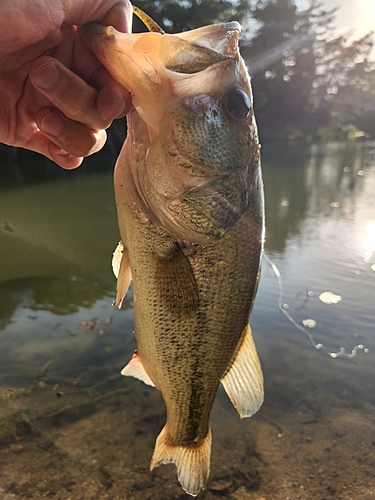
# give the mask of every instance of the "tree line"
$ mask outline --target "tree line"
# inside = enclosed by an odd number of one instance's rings
[[[254,107],[262,141],[298,141],[309,142],[364,137],[375,137],[375,64],[371,56],[373,43],[372,32],[357,40],[352,40],[349,34],[335,35],[336,9],[326,10],[318,0],[313,0],[307,9],[298,9],[294,0],[138,0],[137,5],[157,21],[165,31],[175,33],[212,23],[238,20],[243,26],[241,42],[241,52],[247,64],[252,80],[254,95]]]

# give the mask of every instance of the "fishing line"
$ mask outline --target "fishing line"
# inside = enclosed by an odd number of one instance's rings
[[[263,256],[267,261],[270,265],[278,281],[279,289],[278,306],[281,311],[294,326],[308,337],[312,345],[315,349],[320,350],[332,358],[344,357],[347,358],[352,358],[356,357],[358,351],[363,351],[364,353],[368,353],[370,349],[365,348],[363,344],[359,344],[354,347],[351,352],[347,352],[345,347],[340,347],[340,350],[337,352],[332,352],[327,349],[322,343],[317,343],[312,333],[302,326],[292,317],[288,311],[289,305],[283,302],[283,285],[281,275],[279,270],[275,263],[271,259],[264,251]]]

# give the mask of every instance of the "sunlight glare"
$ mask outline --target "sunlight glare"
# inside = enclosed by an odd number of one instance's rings
[[[370,259],[372,255],[375,251],[375,222],[371,222],[367,224],[366,229],[366,233],[365,237],[363,241],[363,246],[365,250],[365,260],[366,260]]]

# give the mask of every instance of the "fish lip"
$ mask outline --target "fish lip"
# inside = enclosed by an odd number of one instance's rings
[[[193,31],[198,32],[205,32],[213,33],[225,31],[235,31],[241,34],[241,25],[236,21],[232,21],[225,23],[217,23],[205,26],[184,32],[174,34],[174,36],[178,37],[182,39],[189,39],[192,37],[188,35]],[[80,25],[78,28],[80,33],[90,33],[102,35],[111,36],[115,35],[119,32],[112,26],[105,26],[95,21],[93,21],[84,25]]]
[[[78,34],[84,44],[90,51],[94,52],[93,47],[93,41],[94,37],[99,36],[107,38],[114,38],[118,31],[112,26],[104,26],[99,23],[95,22],[91,22],[84,25],[78,26]]]
[[[78,27],[79,33],[84,35],[82,36],[84,36],[88,34],[96,34],[110,36],[114,36],[114,35],[119,32],[112,26],[105,26],[100,24],[100,23],[95,22],[91,22],[84,25],[82,25]]]
[[[80,38],[84,44],[89,50],[93,52],[92,43],[91,43],[93,35],[104,35],[106,27],[95,22],[91,22],[84,25],[78,26],[78,34]]]
[[[225,23],[217,23],[204,26],[173,35],[179,38],[210,49],[227,57],[234,56],[238,53],[238,42],[241,32],[241,25],[236,21],[232,21]]]
[[[141,33],[131,34],[121,33],[112,26],[104,26],[100,23],[94,22],[79,26],[78,33],[83,42],[96,56],[118,82],[132,93],[139,92],[143,82],[149,92],[152,86],[158,91],[161,78],[165,78],[166,72],[170,71],[176,73],[175,80],[191,75],[216,65],[239,59],[238,40],[241,28],[239,22],[233,21],[228,23],[220,23],[173,35],[156,33]],[[150,49],[149,44],[160,44],[159,50],[163,49],[164,57],[154,59],[149,56]],[[147,38],[147,44],[144,37],[151,37],[156,35],[159,37],[156,42],[153,38]],[[186,53],[192,53],[194,57],[185,57]],[[119,64],[121,56],[126,62]],[[123,71],[126,65],[128,71]],[[139,58],[139,64],[135,62]],[[181,71],[180,66],[185,69]]]

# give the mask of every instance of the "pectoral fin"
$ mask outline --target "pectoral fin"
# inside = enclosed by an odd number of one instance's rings
[[[190,313],[197,309],[199,301],[199,294],[193,270],[189,261],[177,243],[174,243],[171,247],[168,252],[163,255],[154,255],[153,266],[156,276],[163,277],[159,287],[160,295],[160,299],[168,310],[173,310],[175,314],[180,314],[181,312]]]
[[[241,418],[253,415],[260,407],[264,399],[263,384],[263,377],[259,359],[257,353],[251,330],[249,323],[245,329],[242,336],[242,342],[229,370],[221,381],[228,395]]]
[[[121,375],[127,376],[131,376],[137,379],[143,381],[147,385],[155,387],[155,385],[150,378],[146,372],[144,367],[138,355],[134,354],[132,358],[128,364],[121,370]]]
[[[117,288],[116,301],[112,304],[120,309],[129,287],[132,278],[131,275],[130,264],[127,250],[120,241],[113,254],[112,263],[113,272],[118,280],[117,283]]]

